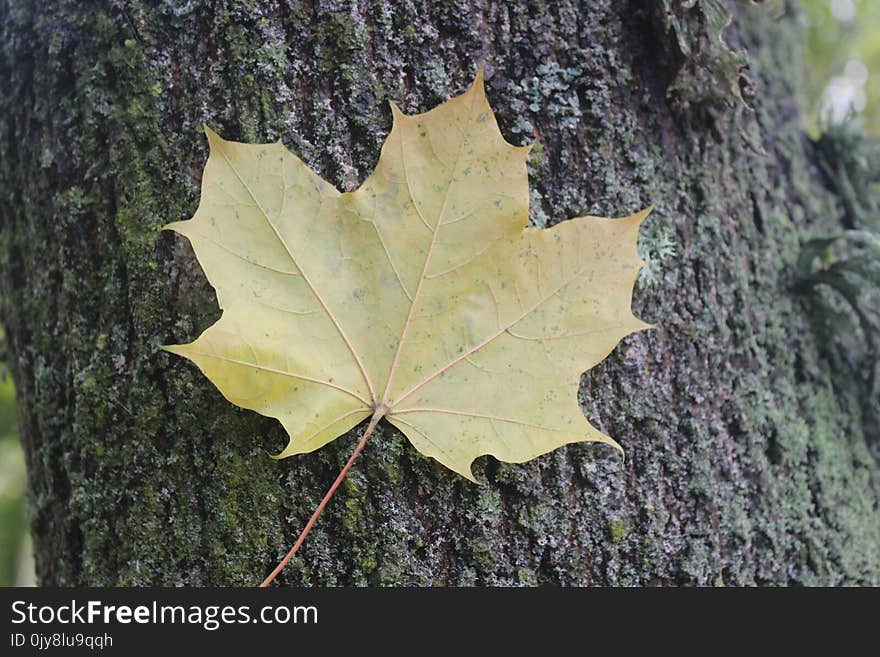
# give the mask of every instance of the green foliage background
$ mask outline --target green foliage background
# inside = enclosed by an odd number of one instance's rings
[[[807,68],[807,94],[802,100],[807,118],[805,128],[815,138],[828,126],[823,114],[829,88],[846,76],[847,62],[862,62],[854,68],[869,72],[866,79],[855,90],[864,96],[864,107],[856,113],[856,118],[870,134],[880,135],[880,0],[801,0],[807,47],[805,53]],[[14,391],[11,378],[4,374],[0,379],[0,586],[33,584],[33,569],[27,533],[25,502],[25,464],[16,429]],[[788,3],[779,0],[768,9],[768,20],[773,20],[773,11],[784,11]]]
[[[11,378],[4,370],[0,376],[0,586],[32,584],[33,577],[29,543],[26,539],[27,529],[24,494],[25,490],[25,466],[23,453],[19,442],[16,424],[14,390]]]
[[[801,0],[807,37],[806,59],[808,96],[805,100],[808,117],[808,128],[812,136],[817,136],[824,124],[823,115],[823,98],[834,79],[845,77],[848,61],[861,62],[868,71],[867,81],[860,86],[866,100],[864,109],[856,113],[866,130],[875,135],[880,134],[880,2],[876,0]],[[852,14],[848,21],[838,17]]]

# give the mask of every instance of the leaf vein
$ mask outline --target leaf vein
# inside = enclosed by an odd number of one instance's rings
[[[248,193],[262,214],[274,233],[276,237],[298,270],[303,279],[324,309],[333,324],[346,344],[360,370],[371,396],[375,397],[374,388],[364,365],[361,359],[344,330],[314,285],[301,267],[276,226],[251,189],[236,169],[227,155],[221,143],[219,143],[218,149],[229,167],[244,188]]]
[[[357,399],[369,407],[371,403],[358,393],[350,389],[326,380],[319,379],[301,374],[295,373],[224,356],[207,352],[190,351],[191,355],[212,358],[226,362],[256,369],[279,375],[303,380],[322,385],[338,390],[351,396]]]
[[[538,429],[560,433],[568,433],[566,430],[554,428],[517,419],[468,411],[461,411],[453,409],[430,407],[412,407],[393,411],[392,418],[402,414],[411,413],[432,413],[445,414],[468,417],[479,419],[483,419],[493,422],[497,421],[510,423]]]
[[[472,347],[410,388],[394,401],[395,406],[435,378],[472,354],[481,349],[499,337],[557,294],[563,289],[584,274],[585,270],[581,269],[573,276],[561,284],[550,294],[542,298],[512,322],[476,345]]]

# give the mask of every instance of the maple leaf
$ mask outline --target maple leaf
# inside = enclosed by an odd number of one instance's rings
[[[223,316],[194,342],[165,348],[193,360],[230,402],[280,420],[291,438],[279,458],[315,450],[372,416],[360,446],[381,418],[398,427],[418,450],[471,480],[472,460],[487,453],[507,462],[524,462],[570,442],[593,441],[618,445],[587,422],[576,399],[581,373],[603,360],[625,335],[648,327],[631,313],[632,287],[642,263],[636,251],[638,229],[648,210],[626,218],[577,217],[547,229],[528,228],[527,148],[505,142],[486,98],[480,72],[469,91],[426,113],[407,117],[392,103],[394,122],[375,170],[356,192],[339,193],[280,143],[255,145],[225,141],[206,127],[211,152],[204,173],[200,206],[191,220],[166,226],[186,236],[216,293]]]

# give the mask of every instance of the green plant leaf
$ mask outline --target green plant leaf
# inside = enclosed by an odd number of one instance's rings
[[[394,124],[375,170],[356,192],[340,193],[279,143],[254,145],[225,141],[206,127],[210,148],[199,207],[193,219],[167,226],[188,238],[217,295],[223,316],[192,343],[165,348],[194,361],[230,402],[279,419],[291,437],[280,458],[317,449],[369,417],[383,417],[401,430],[418,450],[472,480],[471,461],[486,453],[508,462],[523,462],[568,443],[592,440],[618,446],[586,421],[576,400],[580,374],[603,359],[625,335],[648,327],[630,313],[632,288],[641,263],[636,251],[638,227],[649,211],[619,219],[581,216],[545,230],[527,227],[529,196],[526,163],[529,148],[512,146],[502,138],[479,76],[467,92],[426,113],[407,117],[393,105]]]

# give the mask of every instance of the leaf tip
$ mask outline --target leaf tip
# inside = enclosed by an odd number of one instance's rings
[[[396,123],[399,119],[403,119],[406,116],[399,107],[394,101],[389,99],[388,101],[392,114],[393,119]]]
[[[523,146],[512,146],[514,152],[521,156],[524,162],[527,161],[530,154],[534,147],[536,142],[531,143]]]
[[[159,229],[162,231],[168,231],[177,232],[183,234],[181,227],[185,222],[179,221],[175,222],[171,222],[164,225]]]
[[[473,460],[466,467],[457,472],[473,483],[477,485],[484,485],[473,474],[472,470]]]
[[[647,218],[653,211],[655,206],[652,204],[647,207],[631,216],[635,223],[640,224],[644,222]]]
[[[602,442],[612,447],[618,451],[621,457],[625,459],[626,455],[624,448],[615,440],[607,436],[603,436]]]
[[[224,141],[217,133],[206,124],[203,124],[203,129],[205,133],[208,140],[210,149],[214,150],[213,149],[222,145]]]
[[[472,86],[473,90],[484,93],[485,88],[484,83],[484,68],[482,65],[477,68]]]
[[[290,439],[287,445],[281,451],[276,454],[273,454],[267,451],[267,453],[272,459],[277,461],[282,460],[294,455],[303,453],[303,451],[295,447],[293,439]]]
[[[477,69],[474,79],[470,87],[463,95],[464,98],[472,94],[476,96],[476,101],[478,105],[483,102],[488,103],[485,92],[483,67],[482,66]]]

